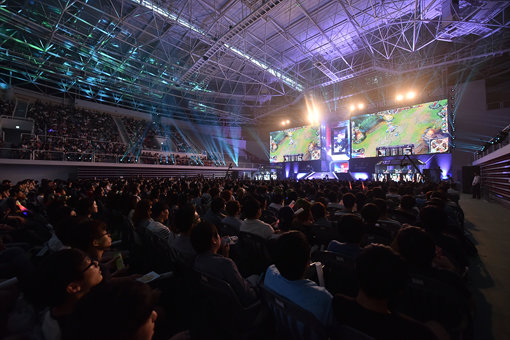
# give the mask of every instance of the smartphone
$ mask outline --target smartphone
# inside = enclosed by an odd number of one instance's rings
[[[117,270],[121,270],[121,269],[125,268],[125,266],[121,252],[120,254],[119,252],[115,261],[116,268]]]

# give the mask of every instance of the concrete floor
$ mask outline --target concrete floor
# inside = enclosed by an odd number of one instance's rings
[[[465,215],[465,227],[472,235],[479,254],[479,258],[472,259],[470,270],[470,283],[476,304],[476,312],[474,324],[475,340],[503,340],[510,339],[510,209],[496,203],[472,199],[470,195],[462,194],[460,203]]]

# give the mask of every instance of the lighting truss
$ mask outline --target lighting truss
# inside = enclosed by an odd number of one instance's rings
[[[336,0],[328,1],[306,0],[63,0],[29,1],[21,0],[0,0],[0,84],[30,87],[51,94],[63,93],[81,98],[148,112],[156,112],[178,119],[224,124],[249,124],[302,97],[304,93],[352,83],[370,75],[394,77],[417,70],[428,71],[506,52],[510,42],[509,29],[510,2],[461,0],[457,3],[449,0]],[[344,97],[345,92],[327,98]],[[195,103],[203,104],[195,111]]]

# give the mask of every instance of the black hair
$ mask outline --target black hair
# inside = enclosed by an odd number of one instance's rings
[[[121,280],[117,281],[111,281],[104,285],[93,290],[79,302],[73,315],[76,320],[76,334],[73,334],[73,338],[80,339],[87,339],[110,340],[133,339],[139,329],[146,323],[155,307],[159,296],[159,292],[152,289],[147,284],[133,280]]]
[[[324,204],[320,202],[316,202],[312,204],[311,208],[311,212],[314,219],[315,220],[316,220],[322,217],[325,217],[327,212],[326,208]]]
[[[93,241],[99,239],[107,230],[107,226],[105,222],[97,220],[88,220],[77,224],[79,225],[72,226],[66,236],[67,238],[67,242],[71,247],[86,251],[92,247],[93,247]]]
[[[342,198],[343,204],[345,207],[350,209],[353,208],[356,202],[356,198],[354,194],[350,193],[346,193]]]
[[[50,255],[40,264],[36,271],[31,290],[28,295],[30,300],[34,299],[33,302],[37,305],[54,307],[63,304],[68,296],[66,289],[69,284],[74,281],[80,280],[83,276],[84,263],[87,256],[84,252],[78,249],[64,249]]]
[[[293,209],[287,206],[281,208],[278,212],[278,220],[279,218],[278,228],[283,231],[289,231],[292,224],[294,213]]]
[[[378,244],[371,244],[362,250],[356,261],[356,270],[360,288],[368,297],[378,299],[388,299],[392,297],[404,287],[406,282],[406,270],[403,262],[398,255],[395,254],[390,247]]]
[[[211,203],[211,211],[214,213],[219,213],[224,209],[225,205],[225,201],[223,198],[219,197],[214,197]]]
[[[404,209],[408,210],[413,208],[416,204],[416,199],[411,195],[405,195],[401,197],[401,207]]]
[[[396,237],[396,249],[405,260],[414,265],[425,268],[430,267],[435,255],[435,244],[431,237],[425,231],[420,228],[412,226],[407,226],[399,230]]]
[[[250,219],[254,219],[257,218],[258,213],[261,208],[260,204],[258,200],[252,197],[248,197],[244,203],[244,207],[246,218]]]
[[[186,204],[178,209],[175,213],[174,224],[177,230],[182,233],[186,233],[192,228],[195,217],[196,211],[194,205],[190,204]]]
[[[240,212],[240,204],[239,202],[234,200],[231,200],[226,203],[226,212],[228,216],[234,216]]]
[[[278,270],[283,277],[289,280],[298,280],[302,278],[307,267],[310,261],[310,247],[306,237],[301,231],[291,231],[283,233],[278,239],[277,238],[275,256],[275,264]]]
[[[211,242],[212,238],[218,234],[218,231],[215,225],[211,223],[206,221],[202,221],[193,228],[190,235],[190,239],[191,243],[197,254],[201,254],[211,250],[212,247]]]
[[[363,237],[365,231],[365,227],[361,218],[354,214],[347,214],[342,216],[341,220],[338,222],[338,226],[339,234],[342,235],[342,239],[344,242],[351,243],[359,244]]]
[[[169,205],[161,201],[157,201],[153,206],[152,210],[152,214],[153,218],[157,218],[162,212],[168,209],[169,211]]]
[[[375,224],[379,218],[380,214],[379,209],[377,205],[373,203],[366,203],[361,210],[361,215],[367,224]]]

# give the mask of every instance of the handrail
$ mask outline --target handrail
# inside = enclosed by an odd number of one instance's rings
[[[0,159],[48,160],[49,161],[101,163],[130,164],[178,165],[205,166],[213,166],[217,167],[222,165],[215,164],[210,160],[201,160],[191,157],[181,158],[177,157],[172,160],[169,157],[170,162],[166,162],[166,157],[163,158],[159,157],[153,158],[141,155],[137,155],[130,153],[124,154],[89,152],[72,152],[48,150],[35,150],[20,148],[0,148]],[[257,168],[258,165],[251,163],[241,163],[234,168]]]

